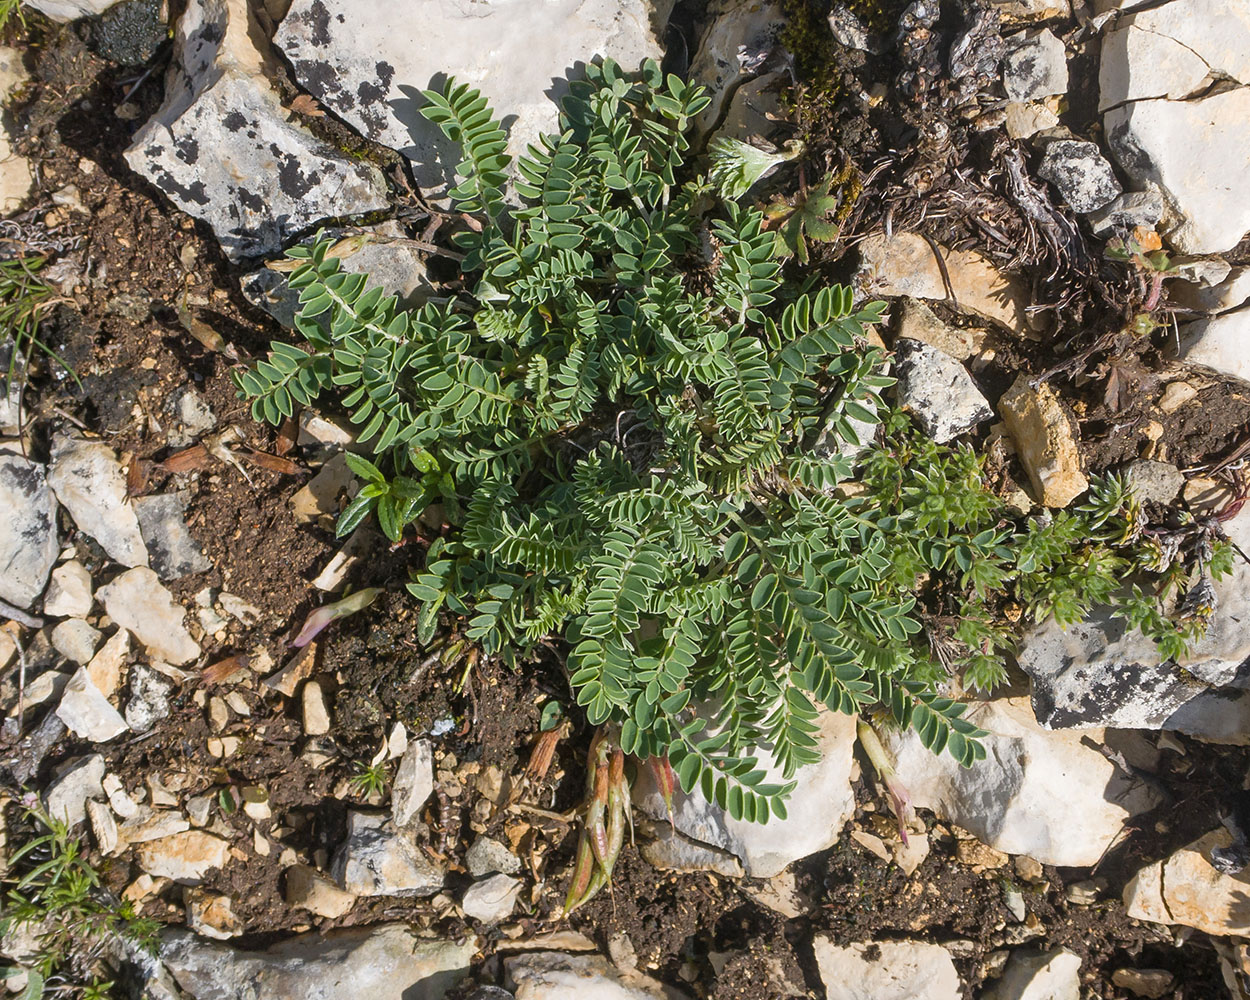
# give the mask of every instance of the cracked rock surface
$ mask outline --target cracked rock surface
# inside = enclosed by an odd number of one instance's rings
[[[442,192],[449,182],[448,167],[461,159],[436,127],[419,114],[422,90],[442,87],[447,75],[481,90],[509,132],[509,152],[520,154],[543,133],[557,129],[557,101],[567,90],[567,79],[594,56],[610,57],[626,68],[635,69],[644,57],[660,58],[662,51],[656,31],[667,19],[672,2],[636,0],[552,0],[539,4],[490,0],[469,4],[423,4],[419,18],[407,4],[384,0],[295,0],[275,36],[275,43],[291,62],[297,80],[325,105],[368,138],[396,150],[411,160],[417,183],[428,194]]]

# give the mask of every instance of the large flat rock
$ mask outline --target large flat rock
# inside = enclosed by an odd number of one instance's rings
[[[422,939],[404,924],[392,924],[300,935],[282,941],[263,951],[246,951],[204,940],[182,929],[164,934],[160,957],[180,987],[194,1000],[421,1000],[440,1000],[465,974],[478,943],[471,937],[462,944],[436,939]]]
[[[1250,228],[1250,202],[1242,194],[1246,177],[1250,176],[1250,145],[1245,136],[1245,122],[1250,119],[1250,88],[1240,87],[1209,96],[1180,101],[1161,99],[1137,100],[1109,110],[1104,116],[1104,125],[1113,153],[1136,187],[1143,188],[1152,183],[1159,187],[1167,206],[1162,229],[1177,250],[1189,254],[1221,253],[1232,249]]]
[[[298,81],[326,106],[369,138],[399,151],[411,160],[418,184],[429,194],[444,190],[459,156],[434,125],[419,115],[422,89],[440,89],[450,75],[481,90],[510,131],[510,152],[520,154],[542,134],[557,130],[557,102],[567,91],[567,79],[580,75],[579,68],[596,56],[611,57],[627,70],[636,69],[645,57],[661,57],[660,37],[673,0],[478,0],[472,4],[441,0],[400,3],[389,0],[295,0],[274,39],[290,61]]]
[[[292,121],[264,73],[264,61],[249,37],[246,0],[191,0],[176,29],[174,62],[167,78],[165,102],[154,118],[139,131],[125,157],[130,166],[162,190],[177,207],[208,223],[231,260],[272,253],[323,218],[355,216],[387,207],[386,186],[377,167],[348,157]],[[353,14],[351,25],[354,31],[368,25],[368,21]]]
[[[915,732],[889,734],[886,745],[895,758],[898,777],[916,807],[931,809],[941,818],[966,828],[984,843],[1004,853],[1029,856],[1045,864],[1078,867],[1094,865],[1132,817],[1153,807],[1158,800],[1148,787],[1124,777],[1095,747],[1107,737],[1101,730],[1047,732],[1034,719],[1027,698],[1014,698],[981,703],[970,708],[966,718],[985,730],[986,758],[965,769],[948,755],[933,756]],[[1116,734],[1117,749],[1146,761],[1149,749],[1129,734]]]

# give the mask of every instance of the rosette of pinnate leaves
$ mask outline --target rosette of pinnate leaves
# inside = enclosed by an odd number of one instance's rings
[[[344,274],[325,241],[290,251],[301,304],[295,323],[308,347],[283,345],[237,380],[258,417],[276,422],[334,386],[374,455],[352,464],[367,482],[340,525],[345,532],[375,513],[388,537],[399,541],[426,507],[437,502],[453,529],[434,539],[411,573],[423,642],[442,628],[458,628],[487,655],[520,661],[554,638],[563,640],[575,700],[625,754],[666,761],[683,790],[700,789],[734,816],[756,821],[784,815],[796,768],[816,760],[820,707],[851,713],[878,705],[931,746],[969,764],[983,751],[961,705],[938,694],[913,596],[893,585],[884,529],[833,493],[882,407],[883,355],[864,338],[882,305],[854,306],[850,290],[815,279],[784,284],[762,215],[690,171],[689,126],[709,102],[704,90],[645,64],[638,79],[607,60],[570,87],[558,128],[519,159],[511,182],[505,133],[478,92],[451,80],[443,92],[427,92],[423,113],[464,149],[451,199],[477,222],[456,234],[466,290],[407,311],[360,275]],[[746,175],[727,188],[742,194]]]

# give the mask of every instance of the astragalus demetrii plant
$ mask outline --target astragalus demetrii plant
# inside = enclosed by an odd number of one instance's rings
[[[504,132],[476,91],[451,82],[443,94],[428,92],[424,113],[465,150],[452,200],[477,223],[457,234],[467,291],[408,312],[361,276],[344,274],[324,243],[291,251],[302,305],[295,322],[309,349],[276,343],[268,360],[237,377],[257,416],[275,422],[335,386],[375,452],[369,497],[347,509],[345,530],[387,499],[381,527],[396,541],[429,503],[438,502],[455,529],[433,541],[408,587],[420,604],[420,639],[428,642],[440,627],[458,628],[486,654],[519,661],[552,636],[564,639],[571,685],[591,724],[605,726],[626,754],[669,761],[678,781],[750,821],[783,816],[795,769],[816,759],[819,706],[849,713],[879,705],[933,748],[968,764],[983,752],[961,706],[935,690],[913,596],[893,584],[886,528],[831,492],[851,472],[860,437],[882,408],[882,352],[866,343],[864,327],[879,320],[879,304],[856,309],[847,288],[784,284],[762,215],[687,172],[689,122],[709,103],[704,91],[645,64],[640,82],[607,61],[570,89],[556,135],[547,137],[516,165],[518,207],[509,204]],[[759,762],[762,747],[780,764],[785,780],[769,781]]]

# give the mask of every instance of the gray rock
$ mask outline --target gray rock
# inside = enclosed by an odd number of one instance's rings
[[[616,968],[600,955],[571,955],[555,952],[535,952],[505,959],[505,983],[513,992],[516,1000],[551,1000],[576,997],[580,1000],[685,1000],[685,995],[639,973],[629,973]]]
[[[162,937],[160,957],[179,985],[194,1000],[342,1000],[351,996],[373,1000],[439,1000],[465,976],[478,943],[471,937],[462,944],[419,937],[412,928],[396,923],[294,936],[263,951],[242,951],[223,944],[206,942],[183,929],[168,930]]]
[[[1169,463],[1146,460],[1136,460],[1125,466],[1121,471],[1125,480],[1134,490],[1138,498],[1162,504],[1169,504],[1174,501],[1185,484],[1185,476],[1174,466]]]
[[[1034,29],[1012,35],[1007,40],[1007,51],[1004,61],[1003,82],[1009,99],[1016,102],[1039,100],[1049,96],[1066,94],[1068,87],[1068,70],[1064,43],[1047,29]]]
[[[69,561],[53,569],[43,604],[43,612],[46,616],[57,617],[67,616],[81,618],[89,613],[93,603],[91,575],[82,564],[76,561]]]
[[[422,252],[404,241],[405,233],[398,223],[390,221],[364,230],[360,248],[350,253],[345,247],[336,251],[345,273],[369,275],[369,287],[381,287],[386,295],[395,295],[403,306],[410,308],[420,303],[431,291]],[[292,328],[299,301],[299,292],[289,288],[288,275],[268,268],[262,268],[240,278],[241,290],[246,297],[288,328]],[[340,238],[347,234],[345,230],[328,230],[325,236]]]
[[[909,941],[878,941],[836,946],[829,937],[819,936],[812,942],[821,979],[825,983],[827,1000],[960,1000],[963,995],[960,980],[949,953],[939,945]]]
[[[371,164],[351,160],[292,121],[264,73],[264,59],[248,37],[247,5],[239,0],[190,0],[176,30],[174,62],[167,77],[165,102],[154,118],[141,129],[125,155],[130,166],[169,196],[177,207],[209,223],[230,260],[276,252],[296,235],[325,217],[350,217],[386,207],[386,187],[379,171]],[[354,33],[368,23],[360,11],[351,10],[349,23]]]
[[[167,444],[174,448],[184,448],[195,442],[199,437],[215,428],[218,422],[210,406],[200,393],[191,384],[177,388],[168,398],[164,410],[170,424],[166,433]]]
[[[102,783],[105,773],[105,761],[99,753],[72,760],[49,785],[43,796],[48,815],[72,827],[86,820],[86,804],[89,799],[104,799]]]
[[[212,562],[206,557],[188,529],[185,520],[185,499],[183,495],[176,493],[141,497],[132,502],[149,555],[151,566],[162,580],[173,580],[212,569]]]
[[[122,717],[92,682],[85,668],[80,668],[65,686],[56,714],[75,735],[90,742],[101,743],[109,741],[127,730],[127,725]]]
[[[139,733],[149,732],[158,721],[170,716],[170,696],[174,688],[173,682],[157,671],[145,665],[137,664],[129,672],[129,682],[130,696],[125,708],[125,720],[131,729]]]
[[[1013,952],[1001,978],[995,981],[983,995],[983,1000],[1080,1000],[1080,956],[1064,947],[1050,952]]]
[[[741,879],[744,874],[742,863],[738,856],[728,851],[699,842],[675,832],[667,822],[655,822],[649,832],[646,828],[647,824],[639,824],[641,832],[651,834],[639,842],[639,852],[646,862],[659,869],[683,872],[710,871],[727,878]]]
[[[919,341],[900,339],[896,347],[897,398],[900,406],[914,417],[929,436],[939,443],[944,443],[975,428],[994,416],[994,412],[963,365],[945,353]]]
[[[1156,190],[1141,192],[1127,192],[1118,196],[1102,208],[1087,214],[1087,219],[1095,235],[1105,235],[1121,230],[1130,231],[1139,226],[1153,228],[1162,218],[1165,206],[1161,194]]]
[[[102,633],[82,619],[66,619],[53,628],[50,638],[53,646],[61,655],[78,665],[84,665],[90,662],[102,638]]]
[[[474,883],[466,891],[462,899],[461,907],[467,916],[486,925],[492,925],[507,919],[512,913],[523,884],[521,880],[500,873]]]
[[[155,572],[146,568],[135,568],[121,574],[110,583],[97,591],[97,596],[111,618],[146,646],[152,654],[171,664],[183,664],[199,656],[199,648],[182,623],[185,612],[159,580]]]
[[[432,896],[442,888],[445,873],[431,863],[417,845],[411,832],[396,829],[385,815],[351,811],[348,816],[348,835],[335,856],[331,872],[343,890],[359,896]]]
[[[396,827],[406,827],[415,819],[434,789],[434,770],[432,746],[429,740],[414,740],[408,746],[401,758],[392,787],[392,818]]]
[[[1244,122],[1250,119],[1250,87],[1239,87],[1184,101],[1138,100],[1106,112],[1103,123],[1113,154],[1136,187],[1157,184],[1168,208],[1163,221],[1165,234],[1175,249],[1186,254],[1222,253],[1233,248],[1250,227],[1250,200],[1238,196],[1240,178],[1250,175],[1250,143],[1245,143]]]
[[[1084,622],[1063,629],[1050,620],[1029,631],[1020,643],[1019,665],[1031,677],[1033,709],[1040,724],[1054,729],[1102,726],[1129,729],[1175,730],[1215,742],[1250,743],[1250,668],[1244,666],[1250,653],[1250,567],[1236,559],[1232,575],[1214,583],[1215,607],[1205,636],[1193,643],[1188,656],[1178,664],[1163,661],[1153,641],[1103,610],[1093,614]],[[1243,549],[1250,545],[1250,509],[1245,509],[1225,525],[1226,533]]]
[[[118,2],[118,0],[23,0],[23,5],[43,13],[52,20],[64,22],[101,14]]]
[[[655,32],[666,23],[672,0],[585,0],[575,3],[519,4],[498,0],[470,4],[424,4],[419,7],[387,0],[295,0],[275,35],[275,43],[291,62],[296,79],[329,109],[371,139],[399,151],[411,160],[417,182],[427,196],[444,191],[460,155],[417,110],[424,102],[420,90],[440,86],[448,75],[482,90],[499,118],[510,122],[509,152],[519,155],[542,134],[557,130],[557,100],[567,92],[566,78],[594,55],[611,57],[627,69],[635,69],[644,56],[661,57],[662,49]]]
[[[44,589],[59,552],[56,525],[56,500],[47,483],[45,467],[14,454],[0,454],[0,510],[7,512],[0,520],[0,599],[22,608],[29,608]]]
[[[114,451],[103,443],[60,435],[54,440],[47,480],[61,505],[68,510],[78,528],[96,541],[112,559],[128,567],[148,566],[148,555],[135,513],[126,498],[126,477]]]
[[[1110,165],[1104,157],[1096,143],[1066,139],[1049,142],[1037,172],[1039,176],[1055,185],[1063,199],[1074,211],[1082,213],[1094,211],[1104,207],[1121,193],[1121,187]]]
[[[517,874],[522,868],[521,860],[496,839],[480,835],[466,852],[466,865],[473,878],[479,878],[492,873]]]

